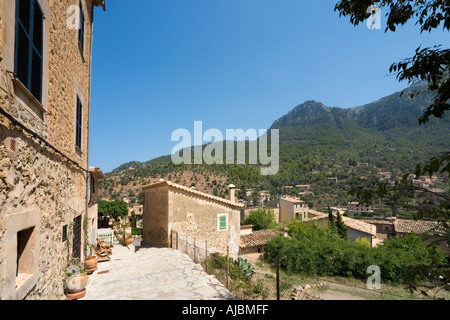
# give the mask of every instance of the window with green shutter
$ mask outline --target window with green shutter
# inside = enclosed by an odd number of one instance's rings
[[[42,102],[42,84],[43,62],[43,24],[44,16],[37,0],[16,0],[15,53],[15,74],[20,81],[33,95],[39,102]]]
[[[221,215],[223,216],[219,216],[219,228],[220,230],[224,230],[227,229],[227,216],[225,215]]]

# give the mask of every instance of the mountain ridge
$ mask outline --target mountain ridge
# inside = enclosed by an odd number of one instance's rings
[[[259,165],[192,165],[188,164],[176,165],[172,163],[170,155],[159,157],[146,162],[129,162],[106,174],[108,180],[103,184],[104,196],[108,197],[126,194],[126,189],[132,189],[134,194],[139,192],[139,188],[162,178],[190,187],[195,185],[199,190],[225,197],[227,184],[233,183],[242,189],[252,189],[269,190],[272,196],[282,194],[284,186],[293,186],[303,184],[311,184],[315,198],[304,199],[318,205],[327,199],[337,199],[342,204],[349,200],[348,191],[351,185],[362,182],[372,184],[377,182],[377,172],[391,172],[398,177],[412,169],[418,164],[450,148],[450,119],[447,115],[440,119],[432,117],[427,124],[419,126],[418,120],[424,109],[432,102],[432,94],[423,93],[412,98],[408,95],[416,89],[425,90],[425,85],[416,85],[405,89],[403,94],[397,92],[362,106],[347,109],[327,106],[315,100],[306,101],[274,121],[268,132],[274,129],[280,129],[280,167],[278,173],[272,176],[261,176]],[[364,168],[358,167],[358,163],[369,164]],[[332,186],[329,181],[340,181]]]

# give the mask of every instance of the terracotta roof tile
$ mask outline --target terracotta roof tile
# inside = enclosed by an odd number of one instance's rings
[[[374,236],[376,235],[376,228],[375,226],[365,222],[364,221],[342,216],[343,221],[345,225],[349,228],[350,228],[370,234]],[[306,220],[309,221],[328,218],[328,214],[322,213],[314,210],[310,210],[307,212],[316,216],[308,219]],[[335,217],[337,216],[334,212],[333,214]]]
[[[191,188],[177,184],[174,183],[169,181],[162,181],[146,186],[141,189],[146,190],[159,187],[163,185],[166,185],[170,187],[185,191],[186,192],[197,195],[198,196],[219,202],[232,206],[239,208],[245,208],[244,204],[233,202],[229,200],[211,195],[207,193],[201,192]]]
[[[274,230],[259,230],[261,231],[256,231],[250,234],[242,235],[240,241],[241,241],[240,246],[242,248],[246,248],[259,246],[264,245],[274,237],[282,234],[281,232]]]
[[[397,219],[394,224],[395,230],[398,233],[409,233],[413,232],[417,234],[422,234],[427,232],[437,227],[438,227],[438,223],[434,221],[420,220],[416,220],[418,221],[413,220]]]

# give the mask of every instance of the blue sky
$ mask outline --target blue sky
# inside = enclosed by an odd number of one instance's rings
[[[315,99],[327,105],[345,108],[360,106],[404,88],[408,84],[399,82],[388,71],[390,65],[412,55],[418,46],[450,45],[449,34],[441,31],[420,35],[418,27],[411,24],[400,28],[394,33],[384,33],[385,21],[382,15],[382,30],[369,30],[365,24],[355,27],[333,10],[336,1],[275,0],[107,0],[107,12],[95,9],[90,144],[90,163],[108,172],[128,161],[147,161],[160,156],[169,154],[177,143],[171,141],[172,132],[180,127],[193,132],[194,121],[203,121],[204,130],[215,128],[225,133],[225,129],[268,129],[274,121],[305,101]]]

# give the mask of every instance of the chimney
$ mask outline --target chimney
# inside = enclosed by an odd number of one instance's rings
[[[236,186],[232,184],[231,183],[228,187],[228,200],[229,200],[234,203],[236,202],[235,199],[235,194]]]

